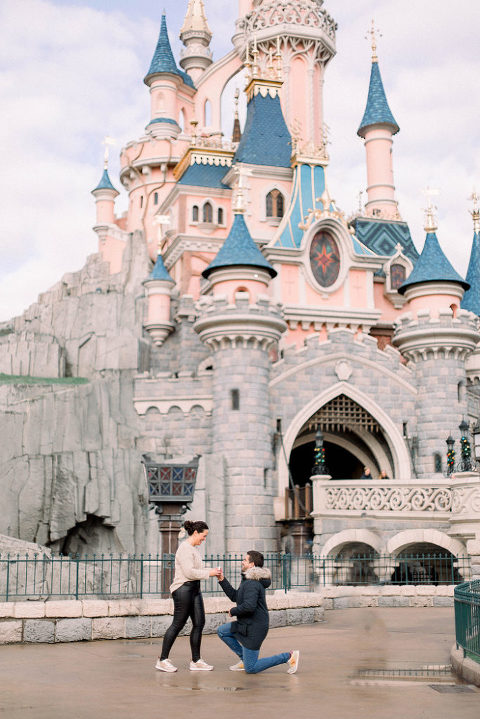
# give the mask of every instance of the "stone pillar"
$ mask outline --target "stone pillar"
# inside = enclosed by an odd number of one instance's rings
[[[326,508],[325,503],[326,495],[324,489],[325,485],[331,480],[331,475],[314,475],[309,478],[312,483],[313,497],[313,507],[312,516],[314,519],[314,535],[313,548],[312,550],[314,554],[319,554],[324,542],[322,540],[323,527],[322,522],[323,510]]]
[[[396,325],[393,343],[409,361],[416,375],[417,396],[415,411],[417,424],[416,429],[409,426],[409,434],[418,436],[418,447],[416,466],[419,479],[431,477],[434,472],[434,453],[440,453],[445,467],[446,461],[446,439],[451,434],[455,440],[460,439],[459,425],[463,419],[468,417],[467,397],[464,388],[466,384],[465,359],[474,349],[479,337],[474,314],[460,310],[454,318],[451,308],[439,310],[438,316],[431,317],[430,310],[418,310],[416,319],[409,313],[401,317]],[[459,445],[457,441],[456,449],[459,460]]]
[[[225,486],[225,535],[226,551],[239,554],[252,549],[264,552],[277,551],[277,534],[273,510],[273,490],[268,477],[272,462],[271,422],[269,396],[270,361],[269,350],[278,341],[286,326],[277,306],[267,298],[260,298],[251,306],[247,293],[237,293],[234,306],[228,303],[226,297],[205,298],[200,317],[194,326],[200,337],[214,352],[213,389],[213,452],[218,472],[222,475]]]

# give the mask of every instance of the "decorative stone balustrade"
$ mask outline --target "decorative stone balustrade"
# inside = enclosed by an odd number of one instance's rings
[[[265,28],[286,24],[320,29],[333,41],[335,40],[336,23],[326,11],[321,9],[321,3],[315,0],[305,3],[298,3],[291,0],[277,0],[273,2],[263,2],[243,19],[239,21],[239,29],[249,37]]]
[[[414,480],[407,481],[395,480],[341,480],[333,481],[323,477],[312,477],[314,510],[312,514],[315,518],[334,516],[342,517],[365,516],[385,517],[401,516],[405,518],[421,518],[433,521],[446,520],[455,525],[461,525],[461,533],[466,531],[475,533],[480,530],[480,477],[478,473],[469,472],[455,475],[447,478],[433,479],[429,482]]]

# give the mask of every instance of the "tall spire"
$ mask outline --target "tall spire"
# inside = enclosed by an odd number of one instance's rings
[[[232,136],[232,143],[239,143],[242,136],[239,117],[239,112],[238,108],[239,102],[239,92],[238,87],[235,92],[234,101],[235,106],[234,121]]]
[[[367,102],[364,114],[357,133],[360,137],[365,138],[365,133],[368,128],[373,125],[383,125],[389,127],[394,135],[400,129],[393,116],[388,104],[382,80],[378,62],[377,49],[377,38],[380,34],[372,19],[372,25],[368,33],[371,37],[372,57],[372,61],[370,81]]]
[[[466,291],[461,304],[462,308],[475,313],[476,315],[480,315],[480,213],[479,206],[480,196],[474,191],[470,199],[473,200],[473,209],[471,213],[473,219],[474,231],[471,253],[466,277],[466,281],[470,284],[470,288]]]
[[[144,79],[145,84],[149,85],[153,77],[158,74],[165,73],[173,74],[181,77],[184,83],[193,87],[193,82],[189,75],[178,69],[171,47],[169,40],[165,12],[162,16],[159,36],[154,54],[148,72]]]
[[[186,71],[196,80],[212,62],[212,54],[209,48],[212,34],[208,25],[204,7],[203,0],[189,0],[187,11],[180,33],[180,38],[185,46],[181,53],[180,65]]]

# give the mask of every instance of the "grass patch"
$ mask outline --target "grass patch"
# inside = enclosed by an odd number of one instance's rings
[[[67,385],[81,385],[89,382],[88,378],[76,377],[54,378],[35,377],[29,376],[11,375],[0,373],[0,384],[7,384],[48,385],[52,384]]]

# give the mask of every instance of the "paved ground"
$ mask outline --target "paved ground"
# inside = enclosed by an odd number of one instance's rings
[[[459,693],[440,693],[425,682],[395,682],[364,685],[355,683],[355,674],[366,669],[419,667],[425,664],[447,664],[454,634],[452,609],[342,609],[327,613],[327,623],[272,630],[264,646],[264,653],[272,653],[293,648],[301,649],[301,663],[297,675],[287,675],[282,665],[259,675],[229,672],[228,667],[233,657],[215,636],[205,636],[202,655],[216,666],[209,674],[188,672],[188,638],[178,638],[171,657],[181,669],[175,674],[164,674],[152,669],[161,640],[124,640],[52,645],[0,646],[0,719],[157,719],[183,717],[196,719],[264,719],[318,717],[330,719],[450,719],[455,716],[470,719],[480,718],[480,689]]]

